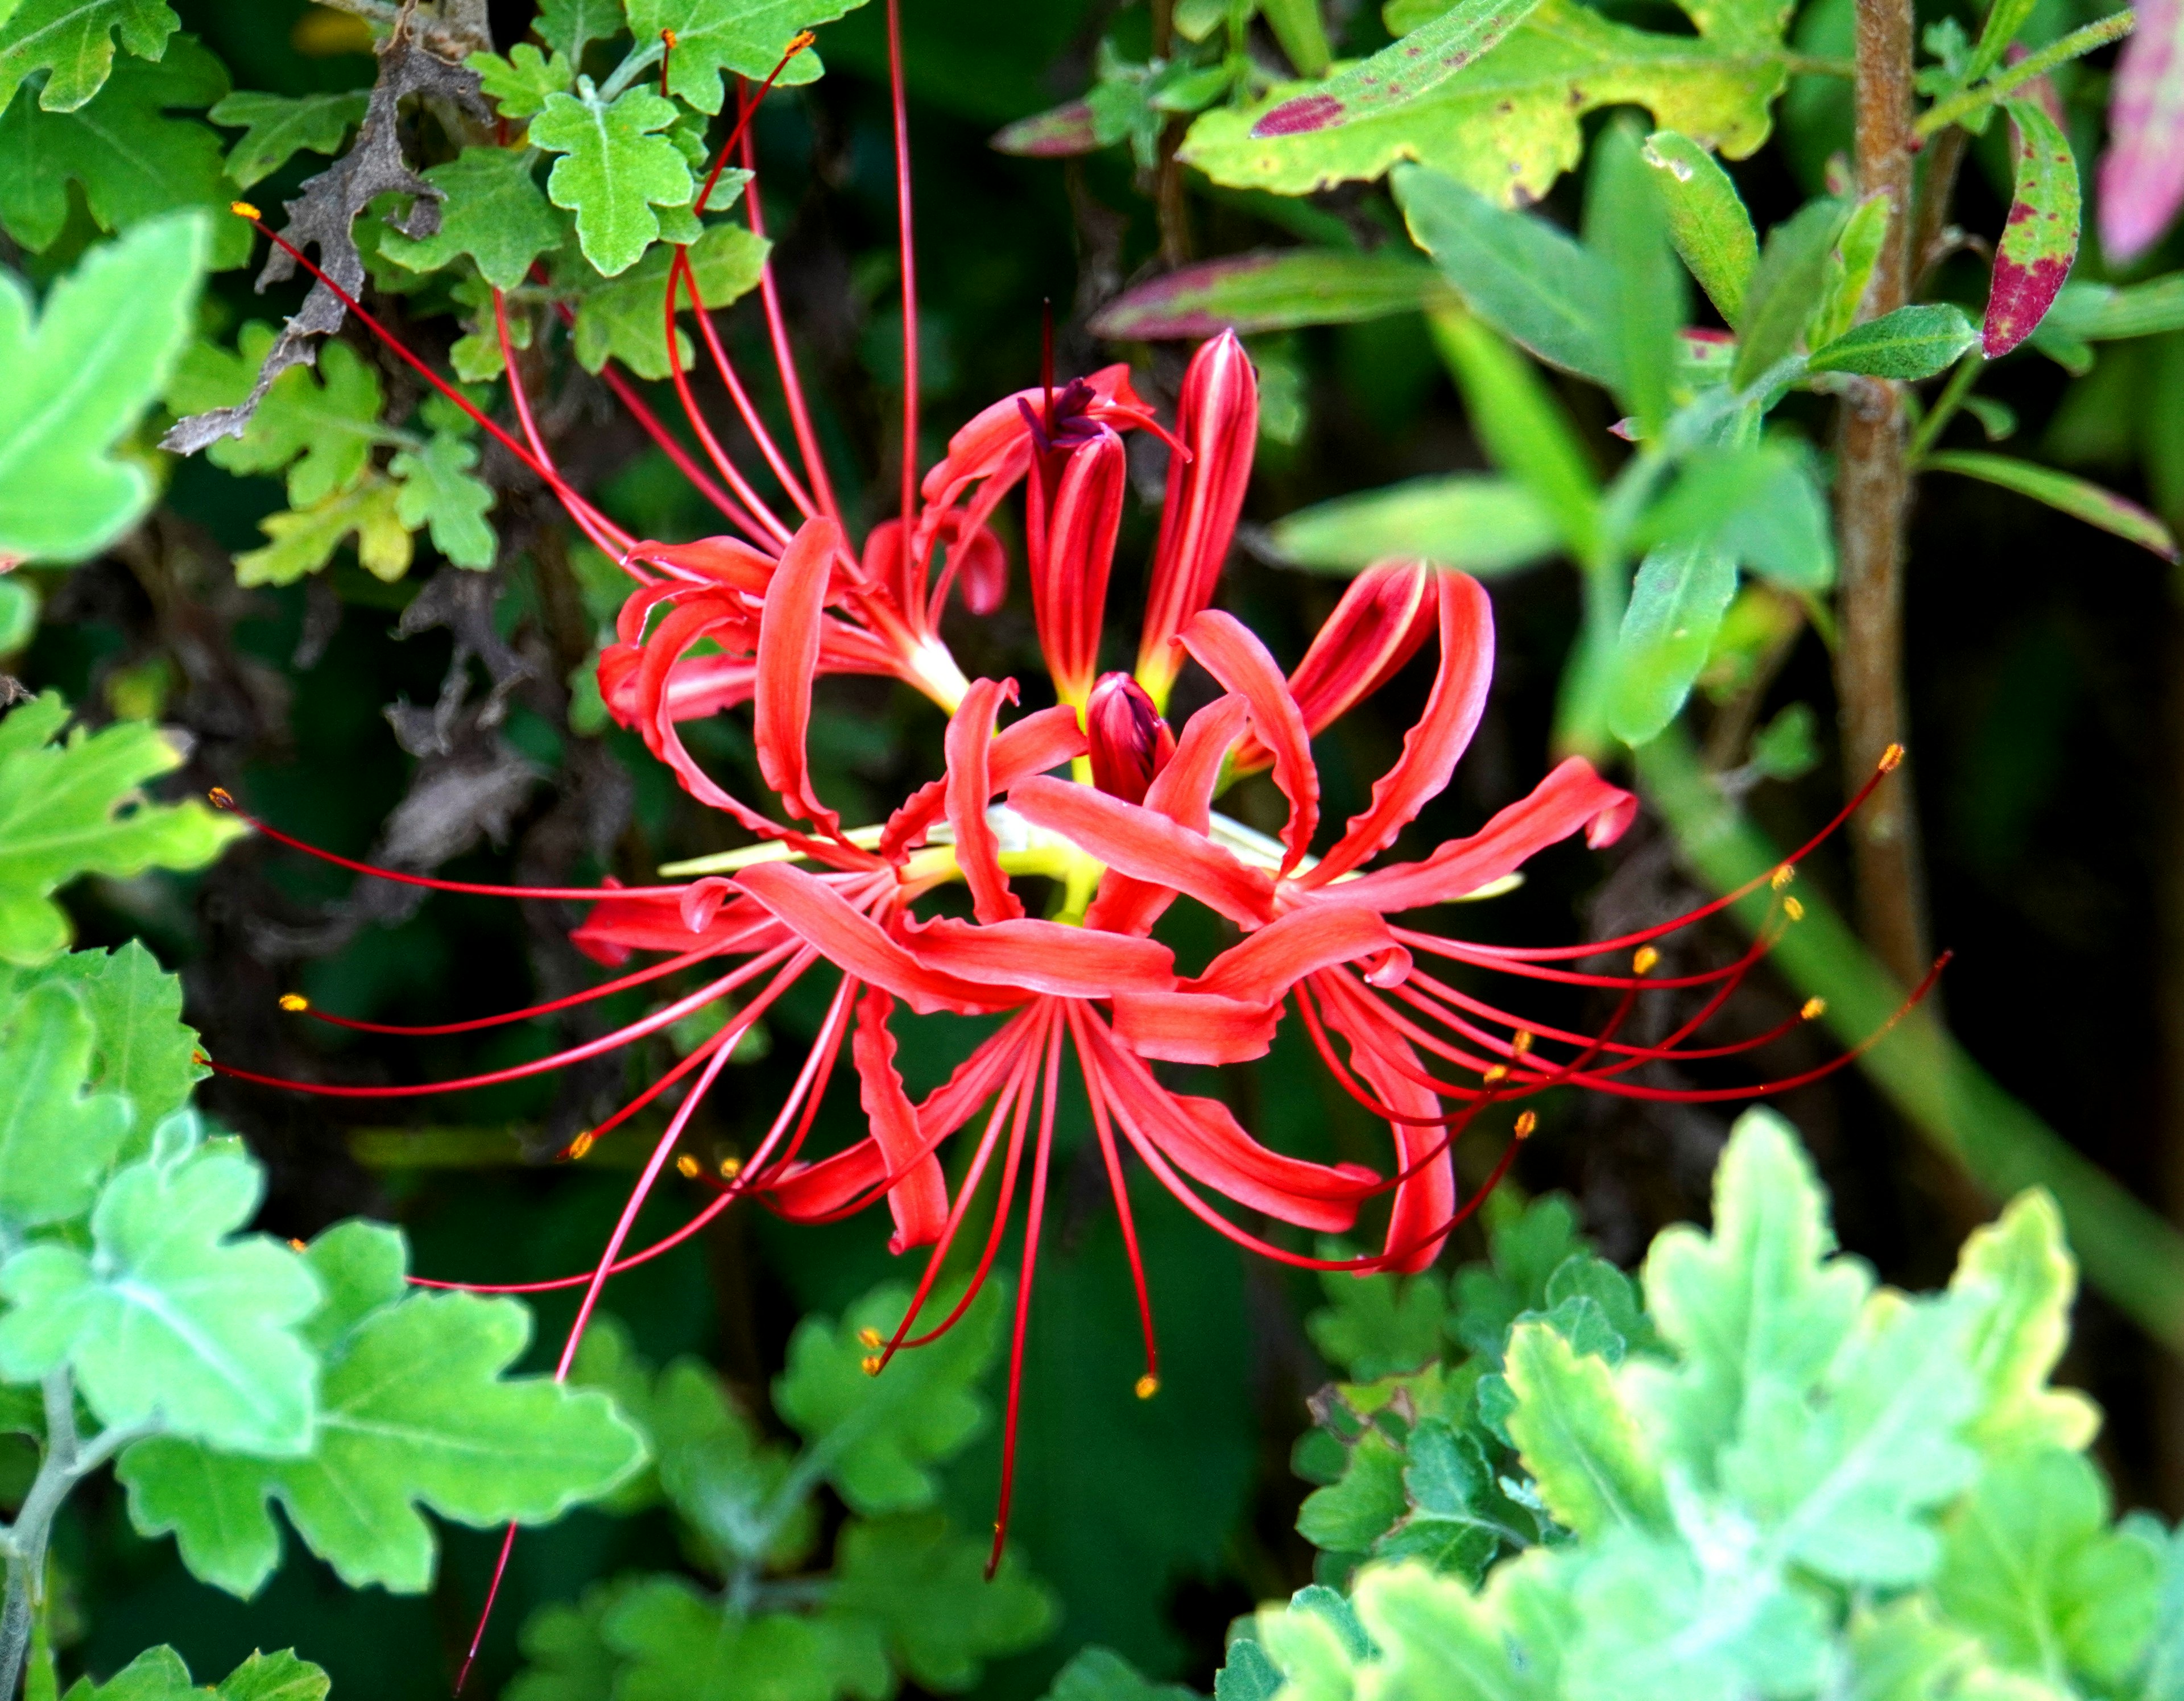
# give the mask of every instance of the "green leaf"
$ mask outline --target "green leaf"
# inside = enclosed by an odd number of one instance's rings
[[[1497,1587],[1481,1597],[1457,1580],[1435,1576],[1418,1565],[1373,1568],[1360,1577],[1354,1598],[1359,1617],[1380,1651],[1374,1692],[1391,1698],[1461,1697],[1467,1701],[1547,1701],[1558,1695],[1552,1644],[1536,1648],[1514,1634],[1507,1587]]]
[[[624,30],[621,0],[543,0],[533,25],[538,36],[574,64],[582,60],[586,48],[593,41],[610,41]]]
[[[1513,481],[1485,474],[1430,475],[1380,490],[1338,499],[1296,511],[1273,527],[1269,538],[1276,551],[1299,566],[1351,573],[1390,556],[1420,555],[1466,572],[1488,576],[1524,566],[1555,553],[1561,543],[1560,529],[1532,494]]]
[[[670,372],[664,323],[665,293],[671,258],[666,248],[656,248],[625,276],[587,292],[579,303],[573,347],[579,362],[588,371],[598,371],[610,358],[619,360],[638,376],[665,379]],[[738,224],[710,226],[688,251],[703,304],[709,310],[727,305],[756,287],[771,245]],[[688,370],[694,354],[688,337],[678,331],[676,359]],[[688,310],[687,290],[677,290],[678,313]]]
[[[579,243],[586,258],[604,276],[615,277],[633,266],[660,233],[655,206],[688,207],[696,192],[689,164],[673,142],[660,134],[677,116],[676,105],[643,86],[632,86],[610,104],[552,92],[528,131],[532,145],[565,156],[555,163],[548,181],[548,196],[555,205],[575,211]]]
[[[493,566],[498,546],[495,533],[483,516],[497,500],[492,489],[471,473],[479,459],[477,449],[460,438],[444,432],[434,434],[421,451],[404,449],[392,458],[387,471],[402,482],[395,510],[401,524],[412,530],[429,523],[434,544],[448,560],[460,566],[481,569]]]
[[[887,1693],[889,1675],[883,1655],[869,1633],[861,1640],[847,1639],[837,1622],[776,1614],[749,1618],[704,1597],[682,1579],[660,1576],[636,1584],[606,1613],[602,1631],[607,1647],[627,1661],[613,1692],[615,1701],[832,1701],[845,1689],[873,1701]]]
[[[1602,537],[1597,475],[1564,409],[1527,359],[1470,313],[1443,310],[1431,315],[1428,322],[1437,348],[1462,394],[1466,415],[1489,457],[1525,487],[1551,518],[1565,548],[1582,564],[1596,560]]]
[[[19,1230],[79,1216],[89,1209],[130,1125],[130,1102],[119,1094],[87,1092],[94,1033],[92,1020],[74,990],[64,984],[33,986],[0,1016],[0,1075],[8,1085],[0,1101],[0,1219]]]
[[[1498,46],[1513,27],[1536,8],[1540,0],[1457,0],[1449,8],[1398,42],[1318,85],[1312,92],[1290,99],[1266,112],[1254,125],[1251,134],[1260,139],[1318,132],[1410,106]]]
[[[2067,280],[2079,243],[2081,196],[2076,163],[2067,137],[2036,98],[2005,101],[2017,142],[2013,203],[1995,256],[1982,335],[1983,351],[1990,360],[2010,352],[2037,327]]]
[[[244,587],[287,584],[326,567],[345,538],[356,535],[359,564],[379,578],[391,583],[406,573],[413,556],[413,538],[400,516],[400,488],[375,472],[309,508],[274,514],[259,521],[270,543],[234,557],[237,583]]]
[[[386,257],[413,270],[432,273],[449,266],[457,254],[471,254],[487,281],[505,291],[521,284],[536,259],[560,245],[566,235],[566,220],[556,215],[532,177],[529,154],[523,149],[474,147],[423,173],[425,180],[444,192],[438,233],[415,242],[391,231],[381,238],[380,250]]]
[[[2175,564],[2181,558],[2176,542],[2166,526],[2146,510],[2091,482],[2048,467],[1984,452],[1955,450],[1927,454],[1919,463],[1922,470],[1954,472],[1981,480],[2032,499],[2141,546]]]
[[[1890,219],[1890,200],[1886,192],[1876,192],[1858,203],[1848,218],[1830,255],[1827,282],[1820,305],[1808,327],[1808,344],[1817,350],[1848,332],[1857,321],[1885,243]]]
[[[4,108],[24,81],[41,70],[52,72],[39,95],[40,104],[49,112],[72,112],[86,104],[107,81],[114,64],[115,33],[129,53],[143,59],[159,60],[181,20],[163,0],[24,0],[0,25],[0,108]]]
[[[1446,300],[1451,293],[1434,268],[1391,249],[1369,254],[1332,249],[1293,248],[1235,255],[1171,271],[1123,293],[1094,315],[1087,327],[1098,336],[1112,339],[1202,338],[1228,329],[1247,333],[1322,324],[1359,322],[1420,310]]]
[[[1617,638],[1607,726],[1616,737],[1634,746],[1649,742],[1675,717],[1707,660],[1738,583],[1736,556],[1710,541],[1665,545],[1651,551],[1640,563]]]
[[[547,1521],[625,1481],[644,1461],[644,1443],[600,1391],[568,1389],[545,1377],[507,1377],[530,1341],[531,1314],[515,1300],[405,1291],[400,1235],[373,1225],[346,1224],[320,1237],[306,1256],[328,1297],[308,1325],[326,1354],[315,1444],[306,1458],[244,1457],[164,1437],[132,1446],[119,1466],[136,1527],[148,1536],[174,1531],[192,1572],[242,1598],[253,1595],[279,1562],[280,1539],[265,1503],[278,1497],[302,1539],[354,1588],[376,1583],[400,1592],[421,1592],[432,1585],[437,1543],[419,1507],[473,1527]]]
[[[1415,1559],[1477,1583],[1513,1530],[1504,1516],[1514,1511],[1495,1492],[1493,1472],[1478,1436],[1438,1417],[1426,1417],[1413,1427],[1406,1448],[1409,1461],[1402,1479],[1410,1509],[1407,1516],[1373,1545],[1374,1556],[1384,1559]]]
[[[1194,122],[1178,156],[1221,184],[1295,196],[1351,180],[1374,179],[1405,159],[1454,176],[1474,192],[1501,202],[1537,201],[1581,157],[1583,115],[1602,107],[1628,104],[1646,108],[1659,127],[1677,130],[1733,159],[1756,150],[1769,134],[1770,103],[1787,80],[1781,50],[1774,44],[1737,45],[1685,35],[1656,34],[1612,21],[1575,0],[1544,0],[1494,51],[1417,100],[1359,116],[1334,130],[1265,137],[1252,132],[1271,109],[1318,92],[1320,84],[1285,84],[1247,106],[1209,109]]]
[[[595,1701],[611,1694],[621,1664],[620,1654],[605,1641],[605,1626],[617,1607],[644,1581],[629,1576],[589,1587],[575,1606],[550,1603],[532,1614],[521,1628],[520,1644],[528,1665],[502,1693],[501,1701]]]
[[[1548,1286],[1557,1270],[1574,1255],[1591,1250],[1589,1243],[1578,1232],[1575,1210],[1567,1196],[1550,1193],[1529,1202],[1522,1211],[1497,1214],[1488,1209],[1490,1264],[1471,1263],[1457,1270],[1451,1286],[1452,1310],[1451,1335],[1473,1352],[1498,1364],[1509,1330],[1520,1315],[1546,1305]]]
[[[465,63],[479,74],[481,92],[494,101],[501,116],[512,119],[527,118],[542,110],[551,93],[569,92],[574,84],[575,67],[565,55],[557,52],[549,57],[530,42],[516,43],[505,58],[493,53],[472,53]]]
[[[1203,1701],[1195,1693],[1181,1685],[1156,1683],[1121,1655],[1105,1647],[1093,1645],[1083,1647],[1056,1675],[1044,1701]]]
[[[2109,1493],[2096,1468],[2081,1455],[2052,1447],[2020,1452],[1993,1462],[1949,1524],[1935,1592],[1951,1617],[1977,1631],[1998,1659],[2011,1666],[2049,1676],[2113,1683],[2129,1671],[2153,1631],[2161,1561],[2159,1551],[2135,1531],[2109,1529]]]
[[[120,1673],[103,1685],[96,1685],[88,1678],[81,1679],[68,1690],[64,1701],[199,1701],[204,1692],[193,1687],[187,1665],[172,1648],[162,1645],[140,1654]]]
[[[2070,1312],[2076,1291],[2076,1265],[2065,1246],[2060,1213],[2052,1195],[2033,1189],[2014,1199],[1994,1224],[1975,1230],[1964,1244],[1949,1288],[1975,1310],[1965,1350],[1985,1396],[1970,1435],[1987,1451],[2047,1443],[2079,1451],[2090,1443],[2101,1421],[2098,1406],[2077,1390],[2050,1388],[2047,1382],[2067,1345]]]
[[[1904,381],[1925,379],[1947,369],[1979,341],[1979,332],[1962,310],[1951,304],[1908,305],[1853,327],[1814,350],[1808,364],[1810,371],[1852,372]]]
[[[1738,1118],[1715,1173],[1712,1235],[1685,1226],[1670,1227],[1655,1238],[1644,1265],[1644,1286],[1655,1327],[1683,1358],[1674,1372],[1646,1373],[1658,1446],[1709,1482],[1719,1453],[1738,1439],[1746,1410],[1756,1401],[1805,1398],[1815,1389],[1852,1329],[1871,1286],[1871,1276],[1852,1260],[1828,1258],[1835,1246],[1819,1180],[1789,1124],[1770,1112],[1754,1108]],[[1626,1376],[1647,1370],[1634,1364]]]
[[[385,400],[380,381],[368,364],[348,343],[330,340],[321,344],[316,365],[293,366],[278,375],[241,435],[217,441],[207,450],[209,460],[224,470],[239,474],[269,473],[286,468],[288,501],[294,509],[308,508],[354,485],[366,472],[373,447],[386,438],[378,419]],[[270,326],[254,321],[242,327],[236,353],[200,343],[184,357],[166,393],[170,408],[184,414],[227,405],[247,397],[276,334]]]
[[[1658,435],[1670,413],[1680,344],[1679,335],[1687,309],[1685,275],[1674,254],[1667,213],[1641,153],[1638,136],[1629,124],[1616,123],[1604,132],[1596,148],[1585,205],[1585,246],[1600,258],[1612,282],[1607,298],[1619,400],[1635,421],[1641,441]]]
[[[141,941],[132,940],[111,952],[92,950],[69,953],[35,970],[0,968],[0,1008],[41,984],[58,983],[74,990],[90,1018],[92,1033],[89,1085],[95,1091],[125,1095],[131,1112],[124,1140],[114,1159],[133,1162],[147,1152],[152,1128],[187,1103],[192,1085],[210,1072],[197,1060],[197,1033],[181,1022],[181,990],[177,978],[164,972]]]
[[[1669,1528],[1667,1497],[1659,1464],[1637,1419],[1618,1397],[1609,1365],[1596,1356],[1578,1354],[1559,1332],[1541,1322],[1523,1322],[1512,1331],[1505,1373],[1517,1399],[1506,1425],[1547,1506],[1557,1520],[1583,1536],[1600,1537],[1613,1529]]]
[[[1752,736],[1748,759],[1752,767],[1765,777],[1787,782],[1801,778],[1815,769],[1822,759],[1815,730],[1815,716],[1810,705],[1799,701],[1787,705]]]
[[[68,220],[73,182],[98,227],[109,233],[125,231],[162,214],[197,207],[213,215],[207,254],[212,270],[222,270],[248,262],[253,237],[248,226],[225,213],[233,191],[224,177],[220,137],[201,122],[166,116],[167,109],[209,107],[229,92],[226,70],[194,38],[182,35],[170,42],[161,63],[123,60],[94,99],[77,111],[48,111],[25,87],[0,112],[0,153],[11,165],[0,176],[0,224],[27,249],[43,253],[59,237]]]
[[[837,1578],[827,1605],[828,1616],[870,1620],[878,1626],[889,1654],[913,1681],[929,1692],[969,1690],[979,1681],[987,1660],[1028,1649],[1045,1638],[1058,1620],[1057,1603],[1046,1589],[1026,1576],[1011,1549],[989,1582],[984,1575],[988,1543],[953,1531],[944,1514],[928,1513],[845,1524],[837,1548]]]
[[[299,1659],[292,1649],[269,1654],[256,1651],[219,1683],[216,1701],[323,1701],[331,1690],[331,1680],[323,1669]]]
[[[1653,169],[1675,249],[1730,327],[1738,325],[1747,285],[1758,259],[1758,243],[1751,219],[1733,182],[1711,153],[1675,131],[1661,130],[1646,138],[1643,161]]]
[[[1776,439],[1741,448],[1708,449],[1689,459],[1674,488],[1645,512],[1637,531],[1646,543],[1669,545],[1705,544],[1790,590],[1819,592],[1833,585],[1836,567],[1830,521],[1808,449],[1794,439]]]
[[[2184,328],[2184,271],[2120,287],[2081,281],[2067,282],[2041,326],[2041,335],[2054,330],[2086,341],[2115,340],[2159,334]]]
[[[36,590],[20,578],[0,577],[0,658],[9,656],[25,648],[36,631],[41,601]]]
[[[1823,199],[1811,203],[1769,231],[1748,289],[1731,381],[1740,388],[1747,387],[1794,349],[1824,292],[1831,252],[1846,217],[1846,209],[1839,201]]]
[[[1318,1489],[1306,1497],[1296,1521],[1297,1531],[1316,1547],[1334,1553],[1364,1553],[1410,1509],[1403,1478],[1407,1460],[1403,1450],[1377,1427],[1368,1428],[1350,1449],[1343,1475],[1334,1483]]]
[[[776,1410],[809,1442],[828,1449],[828,1477],[854,1512],[866,1517],[931,1506],[939,1488],[931,1467],[957,1452],[983,1426],[986,1408],[975,1391],[993,1357],[1002,1308],[1000,1289],[989,1282],[949,1331],[928,1345],[902,1351],[877,1376],[866,1374],[866,1332],[889,1336],[903,1315],[910,1294],[893,1284],[873,1291],[851,1307],[838,1325],[812,1316],[800,1321],[789,1342],[787,1367],[772,1387]],[[928,1299],[922,1316],[928,1327],[950,1314],[956,1295],[944,1289]]]
[[[1324,1272],[1319,1280],[1329,1304],[1306,1315],[1306,1332],[1323,1358],[1342,1369],[1352,1381],[1371,1381],[1393,1373],[1413,1369],[1440,1358],[1446,1312],[1446,1295],[1440,1281],[1429,1272],[1409,1275]]]
[[[255,1163],[226,1146],[199,1146],[192,1114],[183,1112],[161,1125],[151,1158],[120,1170],[102,1191],[90,1220],[95,1257],[62,1244],[32,1245],[0,1266],[0,1294],[14,1308],[0,1316],[0,1376],[29,1380],[66,1363],[92,1411],[109,1426],[156,1426],[164,1433],[292,1456],[309,1450],[314,1436],[315,1361],[294,1330],[319,1302],[318,1285],[300,1258],[264,1235],[233,1236],[254,1213],[263,1194],[263,1173]]]
[[[31,298],[19,280],[0,269],[0,370],[8,373],[9,404],[0,419],[0,556],[73,561],[96,554],[134,524],[153,501],[153,484],[142,466],[114,459],[110,451],[159,393],[189,333],[203,265],[207,232],[201,217],[182,215],[141,226],[120,241],[92,248],[72,272],[54,284],[36,319]]]
[[[630,25],[639,41],[656,41],[664,27],[675,29],[677,40],[669,64],[668,89],[705,114],[717,114],[722,108],[725,73],[758,81],[773,71],[793,36],[805,28],[833,21],[863,3],[865,0],[629,0]],[[794,86],[815,81],[823,70],[816,53],[806,49],[788,62],[777,86]]]
[[[1392,184],[1413,239],[1431,255],[1473,313],[1543,360],[1603,384],[1613,384],[1621,376],[1613,330],[1614,276],[1596,255],[1541,219],[1500,209],[1454,178],[1422,167],[1403,166],[1393,173]]]
[[[249,91],[228,94],[206,114],[212,123],[247,131],[227,153],[225,169],[229,180],[244,189],[272,175],[299,150],[332,156],[338,153],[348,128],[363,121],[369,99],[365,91],[334,93],[319,92],[291,97]]]
[[[47,743],[69,718],[67,705],[57,694],[49,693],[0,718],[0,962],[27,966],[40,963],[65,949],[71,934],[69,921],[50,895],[86,873],[126,879],[153,867],[188,869],[206,866],[246,828],[194,800],[172,806],[148,804],[138,787],[181,766],[185,756],[168,737],[144,722],[120,722],[92,735],[79,726],[59,745]]]

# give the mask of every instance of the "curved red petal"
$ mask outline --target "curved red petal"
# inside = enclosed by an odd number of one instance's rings
[[[1434,1262],[1446,1238],[1433,1232],[1452,1219],[1457,1200],[1451,1144],[1445,1129],[1430,1124],[1442,1113],[1437,1098],[1382,1053],[1395,1052],[1409,1063],[1412,1074],[1424,1073],[1407,1040],[1390,1025],[1373,1033],[1370,1045],[1362,1040],[1358,1029],[1379,1013],[1368,994],[1325,1001],[1328,1023],[1351,1040],[1352,1067],[1387,1107],[1418,1122],[1390,1121],[1401,1180],[1395,1189],[1385,1246],[1390,1252],[1407,1246],[1415,1247],[1390,1267],[1407,1273],[1426,1269]]]
[[[813,682],[820,658],[824,601],[834,557],[843,543],[840,529],[822,516],[805,521],[788,546],[767,589],[758,637],[755,703],[755,739],[760,775],[788,808],[830,836],[839,835],[839,817],[819,800],[811,788],[806,747]]]
[[[1318,822],[1319,785],[1306,722],[1274,659],[1257,637],[1227,612],[1208,610],[1197,614],[1179,634],[1183,645],[1228,690],[1244,695],[1250,706],[1255,739],[1273,753],[1273,778],[1290,804],[1290,814],[1280,835],[1286,852],[1279,873],[1288,875],[1308,849]]]
[[[1113,999],[1113,1032],[1122,1043],[1142,1057],[1184,1063],[1210,1065],[1248,1061],[1265,1055],[1269,1049],[1281,1014],[1279,1004],[1263,1004],[1184,990],[1168,992],[1119,994]]]
[[[1209,828],[1211,800],[1225,757],[1249,717],[1245,700],[1232,694],[1201,709],[1188,722],[1174,754],[1147,789],[1145,807],[1165,815],[1187,831],[1202,834]],[[1174,898],[1173,889],[1135,877],[1110,866],[1086,914],[1086,926],[1115,932],[1140,934],[1149,931]]]
[[[895,1253],[936,1241],[946,1219],[950,1203],[940,1166],[922,1134],[918,1114],[905,1094],[894,1062],[896,1044],[889,1026],[894,1000],[878,986],[866,986],[859,998],[851,1055],[860,1079],[861,1102],[885,1165],[884,1174],[898,1177],[887,1195],[896,1229],[889,1247]]]
[[[1433,566],[1421,560],[1400,560],[1376,563],[1352,580],[1289,680],[1290,691],[1311,733],[1316,736],[1357,703],[1380,688],[1416,654],[1436,625],[1438,605]],[[1254,737],[1237,750],[1234,767],[1238,773],[1255,772],[1273,761],[1272,753]]]
[[[1167,947],[1150,940],[1037,919],[1023,919],[977,924],[942,917],[907,926],[904,942],[922,966],[940,974],[978,983],[1059,996],[1099,998],[1123,990],[1167,990],[1175,984],[1173,956]]]
[[[1202,834],[1187,830],[1164,814],[1143,806],[1131,806],[1084,785],[1035,777],[1017,784],[1009,793],[1011,804],[1028,821],[1057,833],[1111,867],[1185,894],[1244,926],[1257,926],[1270,914],[1274,890],[1273,879]]]
[[[845,973],[888,990],[919,1013],[985,1013],[1024,1001],[1005,989],[960,979],[928,966],[819,878],[788,863],[770,863],[744,870],[735,883],[798,937]]]
[[[1184,984],[1185,990],[1261,1004],[1278,1002],[1299,979],[1336,964],[1368,958],[1379,959],[1402,950],[1383,917],[1370,908],[1349,901],[1350,887],[1345,886],[1340,895],[1311,902],[1279,917],[1216,957],[1201,975]]]
[[[946,809],[955,832],[957,864],[972,894],[975,913],[981,923],[995,923],[1023,917],[1024,908],[1012,892],[1000,862],[998,842],[985,813],[993,792],[989,767],[995,721],[1001,701],[1017,699],[1016,682],[974,681],[949,723],[944,737]]]

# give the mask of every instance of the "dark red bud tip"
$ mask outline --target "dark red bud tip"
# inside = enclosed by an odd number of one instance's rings
[[[1286,102],[1267,113],[1253,125],[1251,134],[1256,140],[1317,131],[1331,126],[1338,121],[1346,109],[1340,98],[1319,93]]]
[[[1109,672],[1095,682],[1085,711],[1089,759],[1094,784],[1103,792],[1134,804],[1142,803],[1152,781],[1167,765],[1175,749],[1173,733],[1144,689],[1126,673]]]

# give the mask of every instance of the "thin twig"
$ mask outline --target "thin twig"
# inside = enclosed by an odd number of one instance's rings
[[[1982,83],[1939,103],[1919,116],[1912,132],[1920,142],[1985,106],[1994,103],[2053,67],[2130,34],[2136,26],[2136,12],[2128,8],[2089,24],[2002,70]]]

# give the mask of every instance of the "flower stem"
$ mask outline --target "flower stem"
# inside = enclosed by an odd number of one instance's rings
[[[2000,100],[2046,71],[2132,32],[2136,21],[2135,11],[2127,8],[2088,24],[2000,71],[1981,84],[1936,103],[1917,119],[1914,135],[1922,142],[1948,125]],[[1860,5],[1859,59],[1862,69],[1864,59],[1864,21],[1866,7]]]

